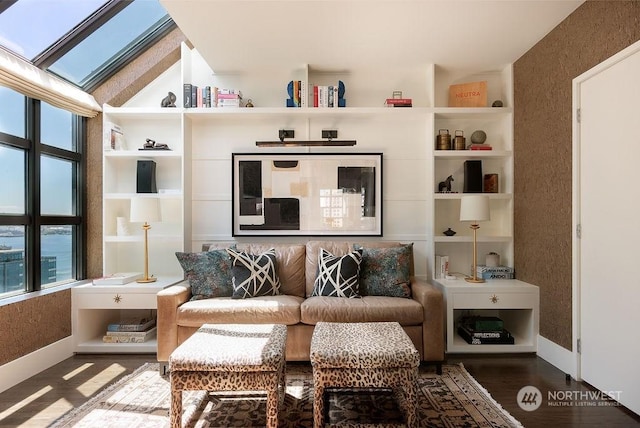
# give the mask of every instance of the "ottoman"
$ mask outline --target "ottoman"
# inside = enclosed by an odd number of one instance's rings
[[[205,324],[175,350],[169,357],[171,396],[170,418],[172,428],[181,426],[182,408],[182,390],[231,391],[267,391],[267,427],[278,427],[279,386],[284,395],[285,381],[285,351],[287,330],[285,325],[271,324]]]
[[[416,402],[416,385],[420,360],[419,354],[408,336],[397,322],[345,323],[318,322],[315,327],[312,337],[310,355],[313,373],[314,391],[314,428],[324,427],[324,396],[327,388],[391,388],[405,412],[408,428],[417,427]]]

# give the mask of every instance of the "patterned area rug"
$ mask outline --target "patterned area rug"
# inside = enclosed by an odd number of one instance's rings
[[[156,427],[167,427],[170,394],[168,377],[159,376],[157,364],[145,364],[128,377],[118,382],[81,407],[61,419],[53,427],[128,427],[133,428]],[[461,365],[444,365],[442,376],[435,374],[433,367],[420,367],[418,413],[421,427],[523,427],[520,423],[502,409]],[[266,395],[258,393],[209,393],[191,392],[183,393],[184,410],[183,426],[194,428],[265,427]],[[331,392],[328,402],[328,422],[330,427],[393,427],[404,426],[401,413],[390,391],[380,390],[336,390]],[[302,364],[288,364],[287,369],[287,384],[285,400],[280,412],[279,427],[287,428],[313,427],[312,408],[313,392],[310,366]]]

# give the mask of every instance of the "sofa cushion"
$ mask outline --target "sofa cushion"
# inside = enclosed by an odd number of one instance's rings
[[[260,254],[251,254],[229,248],[226,250],[231,257],[233,280],[233,299],[239,299],[272,295],[279,295],[280,281],[276,271],[276,259],[275,250],[272,248]]]
[[[230,241],[226,242],[205,243],[202,247],[203,251],[214,249],[223,249],[235,244],[238,251],[243,251],[254,254],[259,254],[271,248],[275,248],[276,258],[276,270],[281,281],[280,293],[290,295],[305,297],[305,246],[301,244],[272,244],[250,243],[238,243]],[[314,276],[312,280],[315,279],[315,271]]]
[[[306,244],[306,259],[305,264],[306,286],[306,296],[311,296],[317,272],[318,256],[321,247],[337,256],[341,256],[347,253],[353,249],[355,245],[365,246],[368,248],[385,248],[402,246],[406,244],[393,241],[360,241],[356,242],[352,241],[308,241]],[[410,274],[413,275],[413,257],[411,255]]]
[[[343,297],[352,298],[359,297],[359,278],[360,266],[362,259],[362,249],[354,250],[342,256],[335,256],[323,248],[321,248],[319,253],[318,268],[312,296],[320,296]]]
[[[398,247],[380,248],[359,247],[363,249],[363,255],[360,274],[360,294],[363,295],[400,297],[411,298],[410,277],[410,261],[412,257],[412,245],[403,245]],[[354,246],[358,247],[359,243]]]
[[[306,298],[301,305],[301,319],[303,323],[315,325],[318,321],[335,322],[385,322],[396,321],[402,325],[418,325],[422,323],[424,318],[423,306],[418,302],[412,299],[382,296],[364,296],[359,299],[338,299],[331,297],[315,296]]]
[[[179,326],[198,327],[206,323],[255,323],[259,324],[266,323],[275,323],[293,325],[300,322],[300,304],[304,301],[302,297],[283,295],[276,296],[263,296],[250,299],[233,299],[229,297],[202,300],[188,301],[177,308],[176,322]]]
[[[226,250],[213,250],[198,253],[176,252],[176,256],[191,287],[192,299],[196,300],[214,297],[220,297],[231,296],[233,292],[232,283],[231,260]]]

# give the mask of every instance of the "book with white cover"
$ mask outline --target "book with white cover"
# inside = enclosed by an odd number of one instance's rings
[[[124,273],[117,273],[106,275],[103,277],[94,279],[93,282],[94,285],[123,285],[134,281],[140,278],[142,278],[143,274],[139,272],[126,272]]]

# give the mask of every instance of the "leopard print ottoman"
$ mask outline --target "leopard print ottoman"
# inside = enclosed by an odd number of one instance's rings
[[[285,351],[287,330],[285,325],[271,324],[205,324],[199,330],[173,351],[169,358],[171,393],[171,403],[170,418],[172,427],[180,427],[182,412],[182,390],[231,391],[267,391],[267,427],[277,427],[279,402],[284,398],[285,378]]]
[[[400,405],[405,411],[408,428],[418,426],[416,411],[416,385],[420,360],[419,354],[408,336],[397,322],[351,323],[339,323],[319,322],[315,327],[312,337],[310,356],[313,371],[314,391],[314,428],[324,427],[324,395],[327,388],[391,388],[396,395]]]

